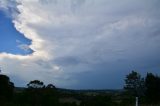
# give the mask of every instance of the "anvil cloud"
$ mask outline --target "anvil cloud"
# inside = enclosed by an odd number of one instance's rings
[[[37,79],[44,81],[46,83],[54,83],[57,87],[76,88],[122,88],[123,80],[127,73],[132,70],[139,70],[140,73],[154,69],[154,72],[159,73],[158,69],[160,70],[160,19],[160,0],[120,0],[122,1],[114,0],[14,0],[0,0],[0,9],[9,13],[12,18],[15,28],[27,38],[33,41],[29,47],[34,53],[25,56],[5,53],[6,52],[0,53],[0,65],[4,68],[4,72],[11,76],[17,83],[17,85],[23,85],[30,80]]]

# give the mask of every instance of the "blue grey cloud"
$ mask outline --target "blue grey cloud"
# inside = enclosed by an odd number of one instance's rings
[[[19,12],[18,17],[15,18],[15,27],[28,38],[32,39],[33,43],[31,46],[34,52],[32,59],[36,53],[36,61],[31,61],[32,65],[36,65],[36,69],[44,69],[39,74],[41,78],[49,81],[51,77],[46,77],[53,75],[56,85],[71,88],[122,88],[124,76],[132,70],[137,70],[143,74],[155,68],[155,72],[159,73],[160,57],[159,58],[160,50],[160,20],[159,22],[160,16],[160,4],[159,0],[124,0],[120,1],[112,0],[42,0],[36,1],[32,0],[28,1],[23,0],[21,1],[16,0],[19,4],[17,7]],[[29,16],[31,20],[27,20]],[[52,68],[55,71],[51,72]]]

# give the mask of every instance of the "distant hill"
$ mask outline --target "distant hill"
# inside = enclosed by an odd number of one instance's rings
[[[87,90],[83,89],[79,90],[68,89],[58,88],[58,91],[68,93],[66,92],[70,93],[68,92],[73,93],[98,93],[99,94],[104,93],[102,94],[106,93],[110,93],[113,94],[117,93],[121,93],[125,90],[121,89],[107,89],[99,90],[85,89]]]
[[[110,94],[117,93],[121,93],[125,90],[121,89],[106,89],[100,90],[96,90],[92,89],[94,90],[90,89],[85,89],[87,90],[83,89],[79,90],[68,89],[62,88],[58,88],[56,89],[60,92],[69,93],[100,93],[98,94],[105,93],[112,93]],[[24,91],[26,88],[24,87],[15,87],[15,92],[18,92],[16,93]]]

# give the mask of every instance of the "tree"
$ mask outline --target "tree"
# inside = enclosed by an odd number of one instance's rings
[[[30,81],[27,85],[28,87],[25,92],[25,99],[24,103],[27,103],[32,105],[41,106],[41,105],[44,106],[57,106],[56,103],[57,105],[58,101],[56,90],[56,87],[54,85],[50,84],[45,87],[44,83],[42,81],[36,80],[32,80],[34,81]]]
[[[43,92],[43,104],[47,105],[48,106],[57,106],[58,104],[58,96],[56,87],[52,84],[48,84],[45,88]]]
[[[8,76],[4,75],[0,75],[0,96],[1,100],[10,100],[12,98],[14,89],[14,83],[10,82],[10,80]]]
[[[156,103],[160,102],[160,77],[156,76],[151,73],[147,73],[147,75],[145,79],[146,92],[145,93],[146,97],[148,102],[152,103]]]
[[[27,84],[28,88],[41,88],[45,87],[44,83],[38,80],[35,80],[31,81]]]
[[[55,89],[55,86],[52,84],[48,84],[46,87],[46,88]]]
[[[131,72],[131,73],[126,76],[124,89],[130,94],[133,96],[143,96],[144,92],[144,87],[145,89],[144,84],[144,78],[141,78],[141,75],[138,73],[134,71]]]
[[[32,105],[36,105],[40,106],[38,105],[42,104],[43,96],[43,92],[45,88],[45,86],[43,82],[38,80],[32,80],[34,81],[30,81],[27,85],[28,88],[26,89],[25,94],[26,95],[25,100],[24,102],[28,103]]]

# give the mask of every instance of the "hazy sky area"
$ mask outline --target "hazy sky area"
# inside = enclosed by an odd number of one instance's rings
[[[147,72],[151,72],[155,74],[160,74],[160,0],[0,0],[0,65],[3,74],[7,74],[15,84],[17,86],[25,86],[30,81],[36,79],[43,81],[46,84],[53,83],[56,87],[78,89],[119,89],[123,87],[125,75],[134,70],[135,70],[144,76]]]

